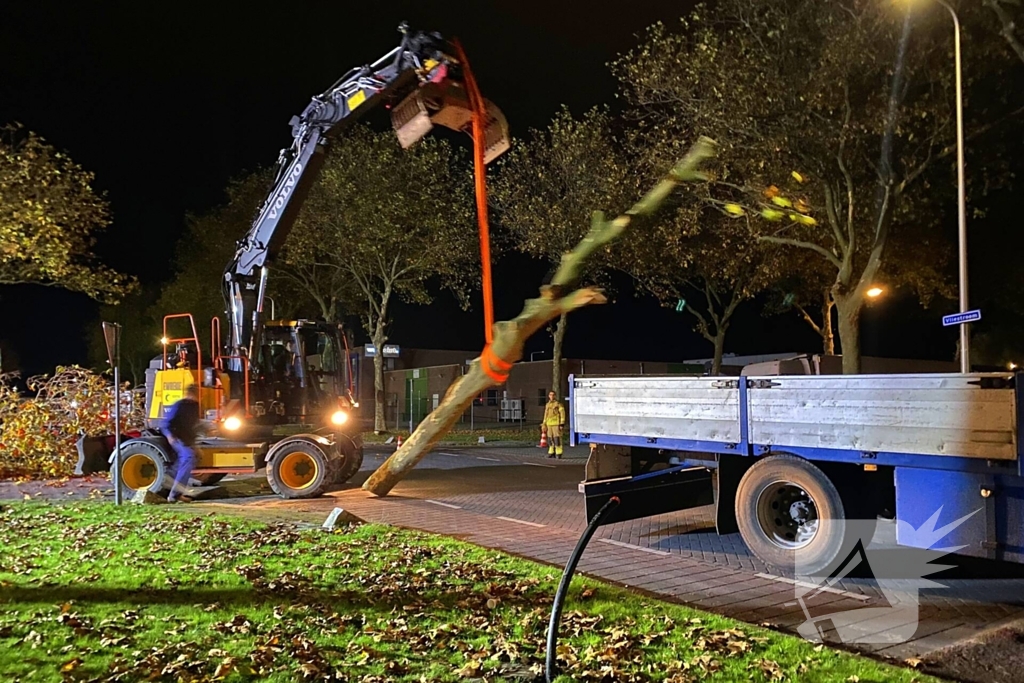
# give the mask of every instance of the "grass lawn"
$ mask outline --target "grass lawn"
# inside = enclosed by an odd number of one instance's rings
[[[127,681],[300,680],[377,681],[539,680],[546,628],[557,570],[445,538],[372,525],[351,526],[332,532],[261,523],[202,511],[201,507],[118,507],[97,502],[57,505],[26,502],[0,505],[0,681]],[[822,648],[802,640],[639,596],[589,579],[575,581],[563,620],[559,653],[566,674],[560,681],[933,681],[917,672]]]

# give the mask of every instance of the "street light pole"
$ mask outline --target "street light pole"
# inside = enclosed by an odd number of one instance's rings
[[[958,208],[959,277],[959,295],[960,313],[969,311],[967,263],[965,178],[964,163],[964,142],[962,76],[960,25],[956,12],[946,0],[934,0],[949,11],[954,24],[957,140]],[[970,369],[969,328],[966,322],[960,325],[960,368],[962,373],[968,373]]]

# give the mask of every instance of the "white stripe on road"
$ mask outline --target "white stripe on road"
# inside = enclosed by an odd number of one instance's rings
[[[505,521],[512,522],[535,527],[544,527],[547,525],[512,518],[499,516],[496,518]]]
[[[756,577],[772,580],[822,592],[828,592],[863,601],[870,600],[870,596],[857,593],[849,592],[808,582],[800,581],[789,578],[762,573],[757,573]]]
[[[476,459],[481,460],[495,462],[501,462],[501,460],[493,458],[482,457],[480,456],[476,456]]]
[[[646,547],[636,545],[611,539],[599,538],[597,542],[602,542],[608,544],[640,551],[655,554],[669,556],[671,553]]]
[[[556,466],[555,465],[551,465],[536,463],[528,462],[524,462],[523,464],[531,466],[535,466],[549,468],[556,468]]]
[[[425,499],[425,502],[448,508],[455,509],[463,509],[459,506],[429,499]]]

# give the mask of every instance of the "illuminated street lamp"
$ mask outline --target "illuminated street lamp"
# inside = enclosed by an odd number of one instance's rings
[[[953,7],[945,0],[933,0],[949,11],[954,25],[954,48],[956,91],[957,155],[958,191],[958,231],[959,253],[959,292],[960,314],[968,311],[968,294],[965,187],[962,77],[962,69],[959,19]],[[968,373],[970,368],[969,331],[967,323],[961,323],[960,328],[960,364],[962,373]]]
[[[866,291],[865,295],[869,298],[874,299],[884,294],[884,289],[878,286],[874,286]]]

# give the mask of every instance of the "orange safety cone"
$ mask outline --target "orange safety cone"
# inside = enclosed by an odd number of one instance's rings
[[[401,448],[402,444],[402,438],[400,434],[397,439],[397,448]]]
[[[541,434],[541,438],[540,442],[538,446],[540,448],[546,448],[548,447],[546,431],[546,428],[542,428]]]

